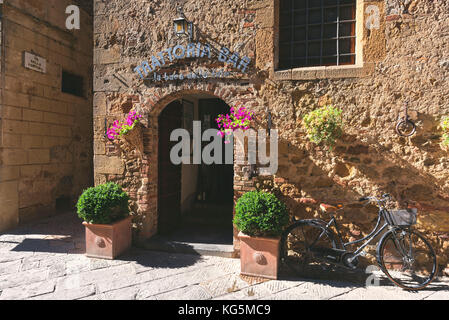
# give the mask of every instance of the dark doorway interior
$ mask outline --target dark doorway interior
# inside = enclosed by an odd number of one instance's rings
[[[233,209],[233,165],[225,165],[224,140],[222,144],[223,150],[223,164],[202,165],[173,165],[170,160],[170,149],[179,142],[170,142],[170,134],[174,129],[186,126],[186,118],[201,122],[202,133],[206,130],[212,128],[219,129],[215,120],[219,114],[229,113],[229,106],[219,99],[203,99],[188,104],[194,105],[194,117],[187,115],[185,105],[182,101],[176,101],[167,106],[161,114],[159,120],[159,197],[158,206],[159,210],[158,233],[158,238],[185,243],[196,243],[220,245],[232,245],[233,239],[232,213]],[[209,142],[202,142],[202,150]]]
[[[173,164],[170,160],[170,150],[177,142],[170,142],[170,135],[173,130],[181,127],[182,119],[182,103],[175,101],[165,108],[159,117],[159,157],[158,168],[159,172],[158,187],[158,225],[159,233],[166,233],[172,231],[176,226],[177,221],[179,221],[180,217],[181,185],[181,167]]]

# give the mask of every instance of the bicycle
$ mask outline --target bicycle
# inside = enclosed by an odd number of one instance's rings
[[[284,263],[293,270],[303,274],[310,274],[319,263],[327,265],[341,267],[351,270],[356,270],[359,261],[358,257],[365,254],[364,249],[371,241],[387,229],[378,243],[376,253],[378,265],[385,275],[396,285],[407,290],[420,290],[430,284],[434,279],[438,272],[437,260],[434,250],[426,238],[411,228],[417,221],[417,209],[408,210],[388,210],[385,203],[392,198],[388,194],[384,194],[380,200],[375,197],[365,197],[358,199],[366,205],[372,202],[377,202],[379,210],[376,226],[369,234],[361,239],[344,243],[340,231],[335,214],[345,208],[341,205],[336,206],[320,205],[321,209],[331,215],[331,220],[327,222],[317,219],[309,219],[296,221],[284,231],[281,240],[281,258]],[[348,246],[364,242],[359,248],[354,251],[348,250]],[[381,225],[382,219],[385,222]]]

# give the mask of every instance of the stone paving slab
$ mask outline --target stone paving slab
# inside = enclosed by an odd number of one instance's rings
[[[202,287],[198,285],[191,286],[172,291],[162,294],[154,296],[158,300],[207,300],[212,298],[212,296],[207,290]]]
[[[426,298],[433,293],[431,291],[427,291],[409,292],[393,286],[389,287],[382,286],[384,287],[368,286],[370,287],[358,288],[333,298],[335,300],[401,300],[422,300]],[[449,293],[446,291],[446,299],[449,299]]]
[[[449,278],[438,279],[425,290],[416,293],[403,290],[390,284],[373,287],[366,287],[359,281],[350,281],[353,276],[349,274],[339,281],[292,278],[277,280],[271,280],[240,276],[240,260],[228,258],[156,252],[133,248],[116,260],[105,260],[88,258],[84,254],[84,230],[79,219],[74,214],[57,216],[42,222],[25,226],[4,234],[0,234],[0,300],[24,299],[41,300],[160,300],[181,299],[248,300],[309,300],[325,299],[346,300],[373,299],[377,300],[396,299],[408,299],[415,300],[428,299],[449,300]]]

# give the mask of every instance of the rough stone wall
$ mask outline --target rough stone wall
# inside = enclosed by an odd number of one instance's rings
[[[4,31],[3,63],[5,68],[2,73],[2,88],[3,98],[1,110],[3,122],[1,145],[0,184],[0,230],[5,230],[28,220],[49,215],[68,209],[72,210],[75,201],[83,189],[91,185],[93,180],[92,156],[92,17],[81,10],[81,30],[68,31],[64,25],[67,17],[65,10],[71,1],[51,0],[28,1],[22,0],[7,1],[3,6],[2,24]],[[84,98],[61,92],[62,69],[84,77]],[[46,59],[46,74],[24,68],[22,58],[25,51],[34,53]]]
[[[418,228],[429,237],[437,250],[442,265],[447,265],[449,241],[449,154],[438,145],[441,133],[437,127],[440,117],[449,113],[447,77],[449,72],[448,52],[449,2],[418,0],[406,2],[408,15],[392,1],[358,1],[366,8],[370,5],[378,5],[381,15],[379,29],[369,30],[363,27],[363,65],[338,71],[334,68],[319,68],[306,72],[302,70],[276,71],[277,60],[278,19],[276,14],[279,2],[274,0],[244,1],[184,1],[184,12],[201,30],[205,40],[225,46],[254,58],[249,76],[224,80],[190,81],[158,83],[143,83],[133,71],[140,62],[179,41],[172,34],[172,20],[176,16],[175,1],[112,1],[95,1],[95,74],[94,79],[95,163],[95,182],[99,183],[111,180],[122,183],[134,197],[136,220],[144,237],[157,232],[157,115],[169,102],[185,93],[207,92],[220,97],[231,106],[242,101],[256,113],[255,127],[266,128],[266,107],[272,112],[274,128],[279,129],[279,171],[274,177],[248,179],[246,166],[235,164],[235,198],[254,187],[272,190],[286,201],[292,214],[300,218],[329,218],[317,209],[320,202],[351,204],[340,219],[346,239],[367,234],[375,221],[376,213],[374,206],[364,209],[352,204],[362,195],[378,195],[388,192],[397,200],[392,206],[411,205],[420,208]],[[303,115],[329,102],[344,110],[345,133],[332,151],[309,142],[301,126]],[[146,115],[142,132],[144,151],[140,156],[104,139],[104,119],[111,121],[121,116],[132,107]],[[393,131],[405,98],[410,98],[410,112],[418,127],[416,135],[410,138],[401,138]],[[167,67],[163,71],[215,65],[213,61],[186,60]],[[117,80],[114,75],[120,76],[124,81]]]

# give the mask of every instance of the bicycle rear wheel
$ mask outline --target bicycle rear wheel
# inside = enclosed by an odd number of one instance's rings
[[[395,228],[386,234],[380,242],[377,250],[378,262],[382,270],[392,282],[403,289],[412,290],[420,290],[430,284],[437,274],[437,259],[434,250],[426,239],[418,233],[409,229]]]
[[[301,220],[289,227],[283,234],[281,242],[281,258],[285,265],[297,275],[305,275],[310,276],[317,273],[322,273],[323,269],[328,268],[330,264],[319,260],[315,256],[313,252],[322,249],[324,250],[334,248],[338,248],[333,234],[322,224],[313,220]]]

